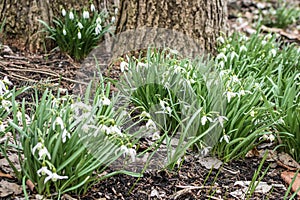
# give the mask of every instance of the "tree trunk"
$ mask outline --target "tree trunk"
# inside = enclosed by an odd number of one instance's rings
[[[177,38],[175,43],[179,43],[178,42],[178,37],[187,36],[193,39],[194,42],[188,42],[190,43],[187,47],[185,42],[181,42],[181,48],[184,49],[190,48],[189,45],[200,45],[195,48],[201,48],[209,52],[214,52],[216,39],[221,32],[226,32],[227,26],[227,4],[226,0],[120,0],[119,13],[116,25],[116,32],[119,33],[126,31],[145,27],[164,28],[172,31],[168,31],[160,29],[155,29],[159,31],[153,29],[144,31],[147,36],[148,37],[142,36],[142,43],[147,37],[147,43],[152,44],[160,37],[157,36],[163,32],[164,37],[160,39],[168,40]],[[173,31],[183,33],[181,35],[176,32],[175,36]],[[174,35],[173,38],[167,37],[171,34]],[[127,38],[127,43],[131,39]],[[178,48],[178,44],[174,45]]]
[[[19,0],[21,1],[13,0],[0,0],[0,24],[6,19],[4,30],[5,34],[4,43],[10,43],[17,44],[21,48],[25,48],[33,52],[42,51],[47,46],[45,40],[44,41],[45,35],[41,31],[44,27],[36,20],[40,19],[48,23],[52,22],[53,16],[57,16],[61,15],[61,7],[68,9],[72,8],[76,10],[80,10],[84,7],[89,7],[89,1],[83,0]],[[118,3],[118,0],[93,0],[94,4],[96,8],[112,10],[115,3]]]

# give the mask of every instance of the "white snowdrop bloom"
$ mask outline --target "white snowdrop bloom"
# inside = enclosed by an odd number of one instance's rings
[[[16,116],[18,120],[19,124],[22,124],[22,112],[18,111],[16,114]]]
[[[128,63],[124,61],[123,60],[120,64],[120,68],[121,72],[124,72],[128,65]]]
[[[55,120],[52,125],[52,127],[55,131],[56,125],[59,125],[61,129],[64,129],[64,123],[61,117],[58,116]]]
[[[263,45],[261,46],[264,46],[268,43],[267,42],[266,40],[262,40],[261,44]]]
[[[180,73],[185,69],[180,66],[176,65],[174,67],[174,73],[176,74]]]
[[[245,51],[246,53],[247,51],[247,47],[244,45],[242,45],[239,50],[241,52]]]
[[[101,105],[106,105],[106,106],[110,105],[111,102],[110,99],[109,99],[104,95],[102,95],[100,102],[103,104]]]
[[[1,81],[0,82],[0,95],[4,95],[7,91],[5,84]]]
[[[62,16],[66,16],[66,11],[67,10],[63,9],[62,9],[61,13],[62,11]]]
[[[270,134],[268,138],[270,142],[273,142],[275,140],[275,136],[272,134]]]
[[[9,80],[7,76],[5,76],[3,80],[4,83],[8,85],[13,85],[11,81]]]
[[[44,166],[37,171],[38,176],[44,175],[43,176],[47,174],[48,175],[52,173],[50,170],[48,170],[47,166]]]
[[[95,28],[95,34],[98,35],[100,34],[102,30],[102,26],[99,24],[97,24]]]
[[[8,112],[9,112],[11,107],[12,107],[12,105],[11,101],[6,100],[2,100],[2,102],[1,103],[3,108]]]
[[[111,23],[114,23],[116,19],[114,16],[113,16],[111,20]]]
[[[81,33],[82,32],[78,31],[78,39],[81,39],[82,37]]]
[[[96,132],[94,133],[97,134],[100,130],[101,133],[105,133],[109,134],[110,132],[110,128],[107,126],[102,124],[100,125],[99,126]]]
[[[160,103],[161,108],[164,110],[167,108],[164,106],[169,104],[165,101],[161,100],[160,100],[159,105]]]
[[[230,59],[231,61],[235,58],[239,58],[238,54],[234,51],[232,51],[230,55]]]
[[[229,143],[230,138],[231,137],[225,134],[221,137],[220,142],[222,142],[223,140],[227,143]]]
[[[117,9],[116,7],[114,12],[116,16],[118,13],[118,8]]]
[[[229,91],[227,91],[226,93],[225,91],[228,103],[232,100],[231,99],[237,95],[237,93]]]
[[[154,132],[152,136],[152,140],[155,141],[159,139],[160,139],[160,133],[161,132],[157,131],[155,132]]]
[[[255,116],[255,111],[253,109],[250,113],[250,116],[253,117]]]
[[[225,65],[224,61],[219,62],[218,64],[221,70],[222,69],[223,69]]]
[[[275,57],[277,52],[276,51],[275,49],[271,49],[270,54],[271,52],[272,57]]]
[[[42,160],[47,156],[50,161],[51,157],[51,156],[46,147],[45,146],[41,148],[38,153],[39,155],[39,160]]]
[[[0,132],[4,132],[6,128],[6,127],[3,122],[0,121]]]
[[[266,40],[270,40],[272,38],[272,34],[268,34],[266,35],[265,35],[264,39]]]
[[[249,39],[250,38],[245,35],[242,35],[241,38],[242,41],[248,41]]]
[[[235,83],[240,83],[240,81],[237,75],[232,75],[231,78],[232,82]]]
[[[87,11],[83,11],[83,17],[84,19],[88,19],[90,16],[89,17],[89,12]]]
[[[145,111],[144,111],[140,114],[140,118],[146,118],[150,119],[151,117],[149,113]]]
[[[279,124],[281,124],[285,125],[285,122],[281,116],[280,119],[278,121]]]
[[[201,150],[200,154],[203,156],[207,156],[209,154],[210,150],[212,147],[211,147],[207,146],[209,147],[205,147]]]
[[[91,12],[94,12],[96,10],[94,4],[91,4],[90,7]]]
[[[217,41],[221,43],[222,44],[226,43],[225,42],[224,38],[221,36],[217,38]]]
[[[69,14],[69,19],[72,20],[74,19],[74,15],[72,11],[70,11]]]
[[[77,27],[78,25],[79,29],[83,29],[83,26],[81,22],[78,22]]]
[[[224,116],[219,116],[214,120],[217,121],[218,121],[223,129],[224,126],[224,120],[228,121],[228,118]]]
[[[226,63],[227,59],[227,58],[225,54],[223,53],[219,53],[216,58],[216,60],[224,60]]]
[[[156,125],[154,121],[151,119],[150,118],[146,124],[146,128],[149,129],[156,129]]]
[[[208,122],[206,121],[212,122],[213,121],[211,117],[209,117],[206,115],[205,115],[201,117],[201,123],[203,126]]]
[[[170,117],[172,115],[172,111],[171,107],[167,106],[165,110],[165,113],[169,115]]]
[[[67,35],[67,33],[65,29],[63,29],[63,35]]]
[[[49,173],[49,171],[47,175],[49,175],[45,178],[44,183],[45,185],[49,180],[53,180],[51,181],[56,182],[58,180],[64,179],[68,179],[68,176],[62,176],[58,175],[55,171],[54,173],[52,172]]]
[[[116,134],[120,136],[121,137],[123,137],[123,135],[120,129],[120,128],[115,125],[114,126],[110,126],[109,129],[109,134]]]
[[[69,140],[71,137],[70,133],[65,129],[64,128],[62,135],[62,142],[65,143],[68,136]]]
[[[133,162],[135,162],[136,158],[136,150],[132,148],[129,148],[128,151],[128,153],[126,154],[130,155],[132,163]]]
[[[96,22],[97,24],[101,24],[102,22],[102,21],[101,17],[97,17]]]

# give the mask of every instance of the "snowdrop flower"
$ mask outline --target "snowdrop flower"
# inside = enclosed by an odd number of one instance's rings
[[[264,46],[268,43],[267,42],[266,40],[262,40],[261,44],[263,45],[261,46]]]
[[[0,132],[4,132],[6,128],[7,127],[3,124],[4,123],[0,121]]]
[[[65,129],[64,128],[62,135],[62,142],[65,143],[66,141],[67,136],[70,140],[71,136],[70,133]]]
[[[146,128],[149,129],[156,129],[156,125],[154,121],[151,119],[150,118],[146,124]]]
[[[223,69],[225,65],[224,61],[219,62],[218,64],[221,70],[222,69]]]
[[[94,12],[96,10],[94,4],[91,4],[90,7],[91,12]]]
[[[0,82],[0,95],[2,95],[6,93],[7,91],[5,84],[1,81]]]
[[[5,76],[3,80],[4,83],[8,85],[13,85],[11,81],[9,80],[7,76]]]
[[[267,140],[271,142],[273,142],[275,140],[275,136],[272,134],[264,134],[263,136],[258,139],[260,140],[264,139],[262,140]]]
[[[2,100],[2,102],[1,103],[3,108],[8,112],[10,111],[10,108],[12,105],[11,101],[6,100]]]
[[[72,20],[74,19],[74,15],[72,11],[70,11],[69,14],[69,19]]]
[[[57,123],[59,125],[61,129],[64,129],[64,124],[62,118],[58,116],[55,120],[53,124],[52,123],[52,128],[55,130]]]
[[[135,162],[136,154],[136,150],[132,148],[130,148],[129,147],[128,152],[127,154],[131,156],[132,163],[133,162]]]
[[[209,147],[205,147],[201,150],[200,154],[203,156],[207,156],[209,154],[210,150],[212,147],[211,147],[207,146]]]
[[[146,118],[150,119],[151,118],[150,114],[145,111],[144,111],[140,114],[140,118]]]
[[[80,31],[78,31],[78,39],[81,39],[82,36]]]
[[[244,52],[243,51],[247,52],[247,50],[246,46],[242,45],[239,50],[240,52]]]
[[[121,72],[124,72],[126,68],[128,65],[128,63],[123,61],[120,63],[120,68]]]
[[[42,142],[38,142],[32,149],[32,154],[34,155],[36,150],[38,150],[39,158],[37,159],[41,160],[45,158],[47,155],[50,161],[51,157],[50,154],[47,149]]]
[[[100,102],[104,105],[109,106],[111,102],[105,95],[102,95]]]
[[[240,81],[237,75],[233,75],[232,77],[231,75],[231,80],[235,83],[240,83]]]
[[[60,180],[63,179],[68,179],[68,176],[62,176],[58,175],[55,171],[54,173],[52,172],[49,173],[49,171],[47,175],[49,175],[45,178],[44,183],[45,185],[49,180],[53,180],[51,181],[56,182],[59,178]]]
[[[66,11],[63,7],[62,12],[62,16],[66,16]]]
[[[206,115],[205,115],[201,117],[201,123],[203,126],[208,122],[206,121],[212,122],[213,121],[212,118],[211,118]]]
[[[221,137],[220,142],[222,142],[223,140],[227,143],[229,143],[230,138],[231,137],[225,134]]]
[[[237,95],[237,93],[229,91],[225,92],[226,94],[228,103],[229,103],[231,99]]]
[[[238,58],[239,57],[237,53],[234,51],[232,51],[230,55],[230,60],[232,61],[235,57]]]
[[[109,134],[116,134],[120,136],[121,137],[123,137],[123,135],[120,129],[115,125],[114,126],[110,126],[109,129],[108,135]]]
[[[83,11],[83,17],[84,19],[88,19],[89,17],[89,12],[87,11]]]
[[[81,22],[77,22],[79,23],[77,24],[79,28],[79,29],[83,29],[83,26]]]
[[[48,170],[47,166],[44,166],[37,171],[38,176],[45,175],[47,174],[48,175],[52,173],[50,170]]]
[[[120,148],[120,149],[123,153],[124,156],[128,155],[132,157],[131,158],[132,162],[135,162],[136,152],[136,150],[132,148],[127,148],[126,146],[122,145]]]
[[[67,35],[67,33],[65,29],[63,29],[63,35]]]
[[[225,42],[224,38],[221,36],[217,38],[217,41],[221,43],[222,44],[226,43]]]
[[[99,24],[97,24],[95,30],[95,34],[98,35],[100,34],[102,30],[102,26]]]
[[[101,17],[97,17],[96,22],[97,24],[101,24],[102,22],[102,21]]]
[[[114,15],[111,20],[111,23],[114,23],[116,19],[115,19]]]
[[[96,132],[97,134],[100,130],[101,133],[105,133],[109,134],[110,132],[110,128],[105,125],[101,124],[101,126],[100,124],[97,130],[94,135],[95,136],[96,136]]]
[[[118,8],[115,8],[115,12],[114,10],[116,16],[118,13]]]
[[[223,53],[219,53],[216,58],[216,60],[224,60],[226,63],[227,59],[227,58],[225,54]]]
[[[272,57],[275,57],[276,55],[276,50],[275,49],[271,49],[270,54],[271,52]]]
[[[253,109],[250,113],[250,116],[253,117],[255,116],[255,111]]]
[[[224,116],[220,116],[220,115],[214,120],[217,121],[218,121],[223,129],[224,123],[223,125],[224,120],[228,121],[228,118]]]
[[[160,139],[160,133],[161,132],[157,131],[155,132],[154,132],[152,136],[152,140],[155,141],[159,139]]]

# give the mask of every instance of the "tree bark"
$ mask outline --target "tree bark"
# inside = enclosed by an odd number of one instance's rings
[[[119,6],[119,13],[116,25],[116,32],[119,33],[130,30],[139,29],[146,27],[162,28],[172,30],[168,32],[164,30],[163,39],[173,40],[175,36],[177,38],[173,42],[180,43],[178,38],[184,35],[193,39],[193,40],[198,46],[195,48],[201,48],[209,52],[214,52],[216,39],[221,32],[226,32],[227,28],[227,4],[226,0],[121,0]],[[161,33],[162,29],[156,29],[159,31],[150,31],[150,34],[145,33],[149,44],[156,43]],[[181,35],[177,33],[172,37],[168,37],[165,35],[173,34],[173,31],[179,32],[183,34]],[[186,42],[181,42],[182,47],[178,47],[184,49],[189,48],[189,46],[186,46]],[[127,42],[124,41],[125,45],[132,38],[127,38]],[[179,44],[174,44],[177,48]],[[195,46],[195,44],[188,44],[190,45]],[[145,31],[149,33],[149,30]]]
[[[49,44],[44,40],[46,35],[40,31],[45,27],[37,21],[39,19],[44,21],[48,23],[48,24],[52,22],[53,17],[61,15],[61,7],[68,9],[72,8],[76,10],[81,10],[84,6],[87,7],[89,6],[89,1],[83,0],[15,0],[0,0],[0,23],[6,19],[4,30],[5,36],[3,43],[8,43],[8,42],[16,44],[21,48],[25,48],[32,52],[43,51]],[[115,3],[118,3],[118,0],[93,0],[94,4],[96,8],[103,9],[112,10]]]

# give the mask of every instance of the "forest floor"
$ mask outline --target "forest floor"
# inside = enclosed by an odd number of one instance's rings
[[[142,177],[138,179],[127,175],[119,175],[111,177],[90,188],[85,196],[64,195],[63,199],[97,199],[101,200],[110,199],[224,199],[241,199],[245,198],[243,195],[247,189],[247,181],[251,181],[261,162],[262,156],[267,149],[272,149],[273,144],[265,144],[249,152],[246,158],[224,163],[216,158],[210,157],[199,157],[191,152],[187,154],[180,168],[174,171],[160,170],[146,170]],[[80,69],[80,63],[76,63],[70,58],[56,51],[46,54],[37,55],[22,51],[17,47],[13,45],[8,46],[4,44],[3,48],[0,51],[0,76],[7,76],[16,86],[20,86],[38,84],[42,87],[49,88],[56,88],[60,82],[59,87],[71,91],[76,83],[75,78],[76,74]],[[288,185],[283,179],[282,173],[295,168],[289,164],[290,158],[286,155],[278,155],[274,156],[277,152],[270,152],[268,157],[261,170],[262,173],[269,165],[268,171],[259,184],[250,199],[283,199],[287,189]],[[240,1],[229,1],[229,10],[230,32],[237,31],[244,32],[249,35],[256,30],[253,24],[257,19],[259,13],[258,8],[267,9],[273,2],[242,0]],[[20,184],[16,182],[13,176],[12,171],[2,155],[0,155],[0,199],[23,199],[23,196]],[[262,26],[262,31],[276,33],[282,36],[283,39],[288,42],[294,42],[300,44],[300,26],[298,23],[298,28],[292,27],[285,29],[270,28],[266,26]],[[117,65],[114,71],[104,72],[108,76],[116,78],[120,72]],[[41,197],[30,191],[30,199],[40,199]],[[44,79],[46,83],[40,84]],[[10,156],[14,157],[13,151]],[[107,173],[111,170],[107,168]]]

